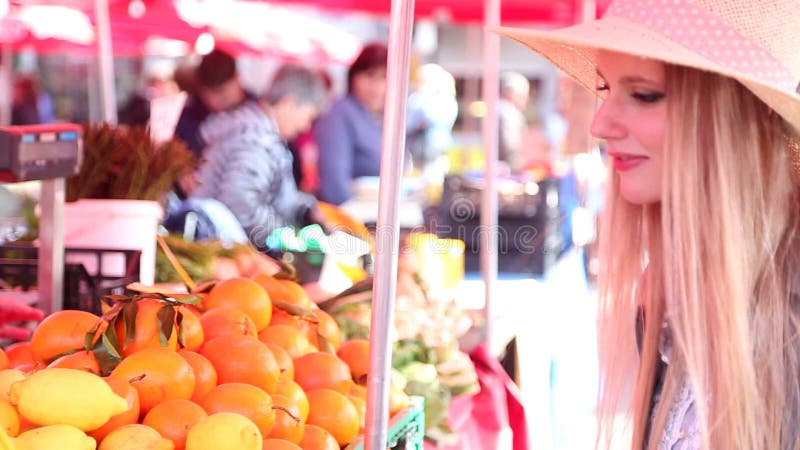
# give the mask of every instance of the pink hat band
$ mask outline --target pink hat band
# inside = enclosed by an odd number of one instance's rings
[[[613,16],[627,19],[666,36],[673,41],[723,67],[741,72],[774,85],[785,91],[795,91],[797,82],[791,75],[790,71],[777,59],[756,42],[742,34],[736,29],[709,10],[701,7],[689,0],[618,0],[611,5],[604,18]]]

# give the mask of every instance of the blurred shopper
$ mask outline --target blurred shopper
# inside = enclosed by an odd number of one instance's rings
[[[712,449],[785,450],[800,448],[800,277],[800,96],[796,91],[800,74],[800,9],[796,0],[697,0],[651,2],[616,0],[601,19],[559,30],[503,29],[502,33],[532,48],[557,65],[601,100],[590,127],[592,135],[605,141],[613,167],[600,231],[599,338],[601,392],[598,413],[598,448],[708,450]]]
[[[408,104],[407,133],[407,146],[412,157],[414,167],[423,170],[453,145],[452,129],[458,115],[458,104],[456,98],[455,80],[451,74],[437,64],[426,64],[419,67],[416,72],[416,89],[409,97]]]
[[[152,100],[158,98],[178,93],[179,89],[176,83],[164,70],[158,69],[154,69],[146,75],[143,84],[131,97],[119,114],[119,123],[134,126],[144,126],[148,124],[150,119],[150,108]]]
[[[499,138],[498,151],[500,160],[506,162],[512,173],[519,172],[523,167],[524,162],[522,145],[524,132],[527,128],[527,122],[524,112],[530,96],[530,83],[522,74],[515,72],[503,72],[500,77],[500,98],[498,104],[499,126]]]
[[[39,112],[38,103],[39,94],[36,83],[30,77],[21,77],[14,81],[13,91],[11,125],[29,125],[42,123]]]
[[[387,48],[384,44],[374,43],[366,46],[350,67],[348,74],[348,94],[335,102],[327,112],[320,117],[314,128],[315,137],[319,150],[319,186],[318,197],[326,202],[338,205],[353,197],[352,183],[355,178],[369,176],[378,176],[380,171],[382,136],[382,113],[386,91]]]
[[[313,124],[311,128],[299,134],[296,138],[289,142],[289,147],[293,156],[293,174],[296,183],[301,190],[307,192],[316,192],[319,186],[319,173],[318,169],[319,149],[314,135]],[[325,70],[321,68],[318,72],[325,88],[326,98],[323,109],[329,106],[332,100],[333,82],[331,75]]]
[[[198,185],[191,196],[198,198],[212,198],[227,206],[247,233],[252,243],[260,248],[265,247],[266,239],[274,229],[285,226],[301,226],[318,221],[315,198],[309,194],[299,192],[292,176],[292,156],[285,143],[309,128],[325,97],[325,88],[316,73],[300,66],[288,65],[278,70],[270,86],[258,101],[247,101],[231,110],[211,114],[203,123],[200,130],[203,140],[208,143],[203,152],[204,161],[199,170]]]
[[[185,141],[190,150],[199,155],[205,144],[199,130],[201,125],[209,114],[232,110],[241,105],[248,99],[255,99],[252,95],[246,92],[241,85],[237,71],[235,57],[220,49],[216,49],[203,57],[196,70],[194,84],[197,91],[189,98],[176,127],[176,136]]]

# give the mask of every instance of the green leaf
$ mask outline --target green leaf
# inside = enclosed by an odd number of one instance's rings
[[[101,376],[108,376],[114,369],[122,359],[118,351],[106,335],[102,337],[92,351],[93,351],[99,367]]]
[[[213,288],[220,280],[210,280],[198,284],[194,289],[190,290],[190,293],[195,294],[202,294],[210,292]]]
[[[296,268],[292,264],[285,261],[281,259],[276,260],[281,267],[281,271],[271,276],[275,278],[285,280],[289,280],[297,282],[299,280]]]
[[[321,334],[317,333],[318,344],[320,352],[325,352],[330,353],[336,355],[336,350],[332,344]]]
[[[121,295],[112,294],[108,295],[105,295],[104,298],[113,304],[115,304],[121,302],[126,302],[130,301],[134,298],[133,297],[128,295]]]
[[[291,303],[280,301],[272,302],[273,307],[277,308],[291,315],[299,317],[305,319],[314,319],[314,323],[318,323],[318,319],[316,315],[309,309],[304,308],[300,306]]]
[[[126,347],[132,344],[135,335],[136,327],[136,317],[138,313],[138,304],[135,300],[123,306],[123,312],[125,336],[125,341],[122,347]]]
[[[65,356],[76,353],[80,350],[78,349],[73,349],[61,353],[49,358],[44,361],[46,365],[50,364],[54,361],[64,356]]]
[[[185,329],[182,324],[184,316],[181,311],[177,311],[176,320],[176,324],[178,331],[178,343],[180,348],[185,348]]]
[[[175,307],[171,305],[164,305],[158,310],[157,315],[159,326],[159,339],[161,347],[165,347],[168,345],[168,341],[173,331],[176,313]]]
[[[186,305],[195,305],[199,303],[203,300],[203,296],[197,295],[187,295],[189,296],[184,296],[173,299],[178,303]]]

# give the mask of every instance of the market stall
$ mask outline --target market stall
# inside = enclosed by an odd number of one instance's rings
[[[367,398],[365,415],[364,440],[366,448],[384,448],[390,436],[390,409],[391,403],[389,377],[392,351],[389,331],[392,327],[397,287],[396,281],[400,238],[398,213],[400,169],[402,164],[404,117],[409,61],[410,31],[413,15],[413,5],[405,2],[394,2],[391,18],[389,73],[390,87],[384,121],[384,159],[382,164],[379,212],[376,230],[376,256],[374,293],[369,347],[371,374],[367,381]],[[495,126],[493,116],[489,114],[486,120],[485,146],[488,155],[486,196],[483,202],[482,218],[487,221],[482,225],[491,227],[497,210],[497,203],[492,197],[495,191],[493,181],[496,139],[491,131]],[[487,297],[485,309],[490,311],[491,301],[492,281],[496,272],[492,249],[497,248],[487,239],[483,248]],[[488,76],[484,78],[487,103],[490,107],[494,102],[491,98],[496,79],[492,74],[497,68],[487,55]],[[496,3],[486,15],[490,24],[500,22]],[[165,308],[182,308],[184,302],[162,298]],[[484,354],[485,373],[496,373],[496,368]],[[485,49],[490,49],[497,45],[494,38],[487,38]],[[109,347],[100,345],[102,352],[109,353]],[[26,419],[39,418],[33,412]],[[105,320],[120,320],[118,315]],[[170,334],[167,330],[165,339],[169,340]],[[126,303],[139,302],[137,298]],[[118,313],[125,307],[120,306]],[[476,357],[481,357],[479,350]]]

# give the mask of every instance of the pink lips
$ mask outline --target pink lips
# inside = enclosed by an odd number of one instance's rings
[[[632,169],[636,167],[645,162],[648,158],[644,156],[620,153],[611,153],[610,155],[613,160],[613,166],[615,170],[620,171],[627,171]]]

